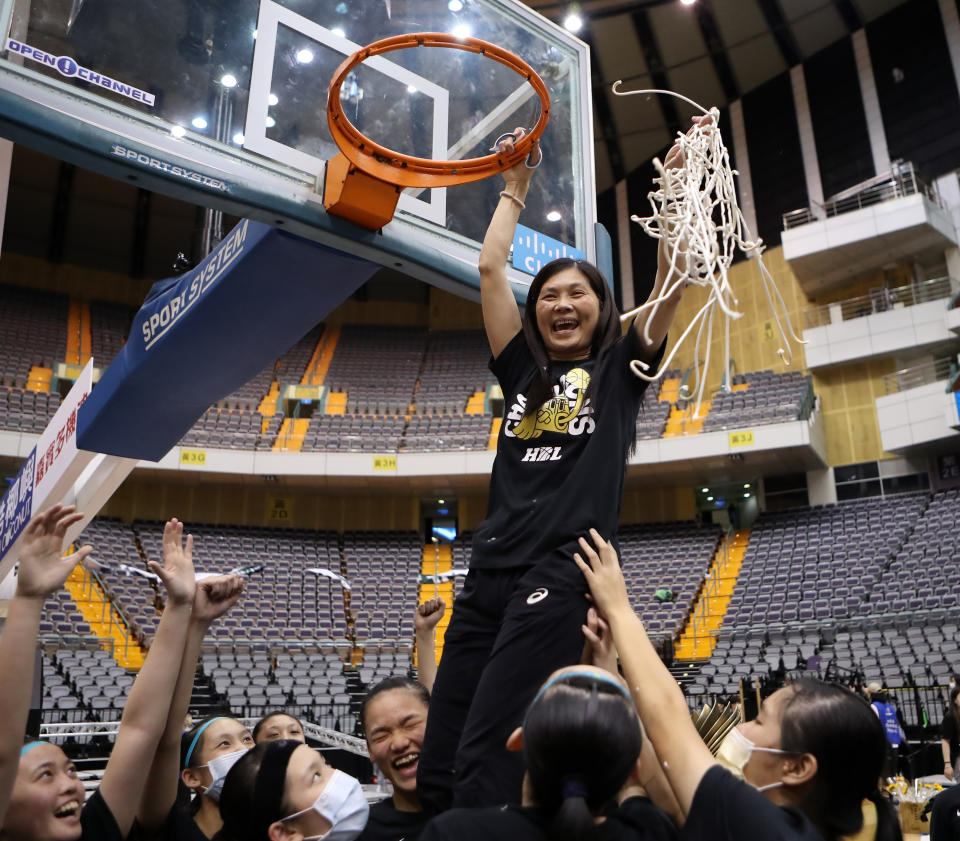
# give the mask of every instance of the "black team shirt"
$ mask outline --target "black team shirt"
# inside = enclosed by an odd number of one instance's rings
[[[524,419],[525,393],[534,379],[537,367],[521,330],[490,365],[503,390],[505,414],[498,437],[497,454],[492,471],[487,519],[475,529],[470,568],[489,569],[530,566],[557,554],[569,558],[579,549],[577,541],[592,526],[607,540],[615,534],[619,521],[627,453],[633,439],[637,415],[647,383],[634,375],[628,364],[641,356],[640,342],[632,326],[622,338],[595,359],[570,362],[552,362],[550,374],[555,394],[534,414]],[[585,393],[593,377],[600,377],[593,396],[600,406],[596,413]],[[656,371],[663,353],[662,345],[650,370]]]

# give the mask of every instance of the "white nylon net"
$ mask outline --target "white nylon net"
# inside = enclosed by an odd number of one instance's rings
[[[784,299],[762,260],[763,242],[759,237],[751,239],[736,197],[734,178],[738,173],[731,169],[728,151],[718,129],[718,109],[708,110],[679,94],[663,90],[619,91],[620,80],[612,86],[616,95],[665,94],[682,99],[714,119],[695,124],[688,132],[677,134],[684,162],[681,168],[666,169],[657,157],[652,161],[658,173],[654,180],[655,188],[648,195],[652,211],[650,217],[631,216],[650,236],[667,242],[671,265],[660,295],[620,317],[625,321],[648,309],[654,314],[679,286],[694,285],[707,289],[707,298],[655,373],[649,373],[650,366],[640,360],[631,361],[631,369],[640,378],[652,383],[662,377],[682,344],[696,330],[693,387],[682,386],[685,395],[695,395],[694,417],[698,417],[707,379],[715,318],[719,312],[724,324],[724,390],[730,390],[730,321],[742,316],[727,273],[738,251],[757,261],[763,288],[781,341],[777,353],[786,365],[791,364],[790,340],[803,344],[793,328]],[[648,318],[645,340],[650,343]],[[705,340],[704,359],[700,363],[700,354]]]

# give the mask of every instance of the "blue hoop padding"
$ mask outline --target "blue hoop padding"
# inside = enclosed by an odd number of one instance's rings
[[[130,337],[77,414],[77,446],[84,450],[124,457],[159,461],[210,406],[241,386],[275,360],[359,288],[381,266],[255,221],[242,220],[197,267],[182,275],[156,283],[132,323]]]

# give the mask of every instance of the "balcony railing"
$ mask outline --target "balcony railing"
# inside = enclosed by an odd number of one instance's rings
[[[911,162],[893,162],[890,171],[866,181],[838,194],[816,208],[807,207],[785,213],[782,218],[784,231],[821,219],[833,217],[894,199],[920,193],[939,206],[944,207],[941,199],[933,186],[919,176]]]
[[[868,294],[850,298],[834,303],[810,307],[804,311],[805,328],[812,328],[851,320],[897,308],[907,307],[942,299],[948,299],[960,292],[960,281],[948,276],[944,276],[898,287],[872,289]]]
[[[951,373],[957,362],[951,357],[944,357],[926,363],[906,368],[884,376],[885,394],[892,394],[936,382],[949,380]]]

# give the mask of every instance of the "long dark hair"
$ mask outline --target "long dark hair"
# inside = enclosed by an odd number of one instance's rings
[[[219,803],[224,827],[214,836],[214,841],[266,841],[269,825],[291,813],[286,800],[286,771],[291,755],[302,743],[291,740],[277,740],[256,745],[235,763],[227,775]]]
[[[876,841],[894,841],[901,838],[899,824],[890,804],[878,789],[878,781],[882,775],[888,748],[882,725],[867,701],[843,687],[813,679],[803,679],[791,684],[792,694],[784,703],[781,718],[781,747],[784,751],[813,754],[817,761],[817,770],[810,790],[801,806],[803,810],[828,841],[855,834],[862,828],[862,800],[869,799],[875,804],[877,812]]]
[[[537,372],[525,395],[524,416],[533,415],[553,394],[553,383],[550,374],[550,360],[545,343],[537,325],[536,306],[543,285],[554,276],[569,268],[576,268],[588,281],[600,301],[598,322],[591,341],[590,357],[595,358],[620,338],[621,332],[618,309],[608,286],[601,272],[589,262],[567,258],[560,258],[545,264],[534,278],[528,291],[523,318],[523,334],[537,367]],[[596,414],[597,410],[596,401],[592,399],[596,391],[597,377],[592,377],[585,396]]]
[[[949,705],[948,708],[948,714],[952,717],[954,721],[960,724],[960,715],[958,712],[956,702],[958,696],[960,696],[960,682],[950,691]]]
[[[549,837],[555,841],[583,841],[594,837],[596,816],[616,795],[626,781],[639,756],[642,744],[641,726],[632,703],[614,682],[586,674],[563,675],[536,698],[528,711],[523,727],[523,753],[534,798],[539,808],[550,818]]]

